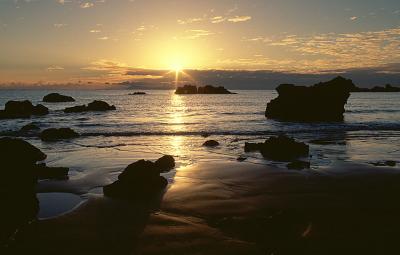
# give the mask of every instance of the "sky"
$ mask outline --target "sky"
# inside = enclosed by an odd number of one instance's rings
[[[162,88],[188,82],[197,84],[214,83],[234,88],[270,88],[280,82],[307,83],[343,74],[366,86],[381,85],[385,83],[400,84],[400,0],[337,0],[333,1],[321,0],[148,0],[0,0],[0,86],[7,87],[20,86],[67,85],[92,86],[103,84],[108,86],[121,85],[144,88]]]

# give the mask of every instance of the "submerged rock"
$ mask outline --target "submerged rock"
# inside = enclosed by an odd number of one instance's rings
[[[278,161],[290,161],[299,157],[308,156],[309,152],[309,146],[304,143],[295,141],[293,138],[288,137],[284,135],[282,135],[275,137],[271,137],[263,143],[245,143],[245,151],[248,152],[254,151],[258,151],[262,154],[264,158],[266,158]]]
[[[20,129],[20,132],[24,133],[32,131],[37,131],[41,129],[35,124],[33,123],[29,123],[31,124],[28,124],[24,126]]]
[[[203,146],[208,147],[215,147],[220,145],[219,142],[218,142],[214,140],[209,140],[205,142],[204,141]]]
[[[42,101],[45,102],[73,102],[76,100],[70,96],[63,95],[58,93],[51,93],[45,96],[44,96]]]
[[[388,160],[386,161],[380,161],[374,162],[370,162],[371,165],[378,166],[386,166],[395,167],[397,164],[397,162],[392,160]]]
[[[278,98],[271,100],[267,105],[265,116],[269,118],[288,121],[342,121],[345,110],[344,106],[347,102],[351,92],[355,87],[352,81],[339,76],[339,77],[327,82],[322,82],[310,87],[302,86],[297,86],[290,84],[282,84],[276,89],[279,94]]]
[[[24,100],[26,101],[8,101],[5,105],[5,106],[4,110],[0,110],[0,119],[24,118],[28,118],[32,116],[33,115],[40,116],[47,115],[49,112],[48,108],[40,104],[39,104],[35,106],[28,100]]]
[[[65,139],[70,139],[79,137],[79,134],[70,128],[51,128],[44,130],[40,135],[41,141],[55,141]]]
[[[211,85],[207,85],[203,87],[197,87],[193,85],[185,85],[182,87],[178,87],[175,92],[175,94],[235,94],[222,87],[223,86],[215,87]]]
[[[303,169],[309,169],[310,167],[310,162],[303,161],[299,160],[294,160],[296,161],[293,161],[287,164],[287,168],[290,169],[302,170]]]
[[[172,156],[163,156],[154,163],[146,160],[139,160],[127,166],[122,173],[118,176],[118,180],[111,184],[103,187],[104,196],[133,200],[147,200],[155,197],[161,193],[168,183],[166,179],[159,174],[171,169],[175,166],[175,161]]]
[[[70,107],[65,108],[64,111],[66,113],[75,113],[93,111],[103,111],[116,110],[116,108],[114,105],[110,105],[107,103],[103,101],[96,100],[86,105],[82,105],[78,106]]]

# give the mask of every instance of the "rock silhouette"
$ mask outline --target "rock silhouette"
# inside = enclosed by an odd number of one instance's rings
[[[40,116],[47,115],[49,112],[48,108],[40,104],[39,104],[35,106],[28,100],[24,100],[26,101],[8,101],[5,105],[5,106],[4,110],[0,110],[0,119],[26,118],[30,118],[33,115]]]
[[[63,95],[58,93],[51,93],[45,96],[44,96],[42,101],[45,102],[54,102],[52,103],[59,102],[73,102],[76,100],[70,96]]]
[[[299,160],[295,160],[287,164],[287,168],[290,169],[302,170],[303,169],[309,169],[310,167],[310,162],[303,161]]]
[[[375,87],[368,89],[370,88],[362,88],[356,87],[350,92],[400,92],[400,88],[398,87],[393,86],[389,84],[387,84],[383,87],[379,86],[375,86]]]
[[[13,233],[18,229],[36,217],[38,210],[38,201],[36,197],[35,188],[37,177],[35,172],[36,162],[46,159],[46,155],[40,150],[27,142],[20,139],[10,138],[0,138],[0,159],[1,165],[0,192],[2,200],[2,208],[0,211],[0,245],[3,246],[10,242]]]
[[[344,105],[346,104],[352,90],[356,88],[352,81],[339,76],[339,77],[327,82],[322,82],[310,87],[302,86],[297,86],[290,84],[282,84],[276,89],[279,94],[278,98],[271,100],[267,105],[265,116],[269,118],[287,121],[342,121],[345,110]]]
[[[145,95],[148,93],[144,92],[135,92],[133,93],[128,94],[130,95]]]
[[[69,168],[65,167],[49,167],[44,163],[36,165],[35,171],[38,179],[64,179],[68,178],[68,176]]]
[[[64,111],[66,113],[76,113],[92,111],[103,111],[116,110],[116,108],[114,105],[110,105],[107,103],[103,101],[96,100],[86,105],[82,105],[78,106],[70,107],[65,108]]]
[[[205,142],[204,141],[203,146],[208,147],[215,147],[219,145],[219,142],[218,142],[214,140],[209,140]]]
[[[103,187],[104,196],[131,200],[140,200],[147,201],[158,196],[167,185],[168,183],[166,179],[159,174],[169,170],[175,166],[175,162],[172,156],[164,156],[156,161],[155,163],[145,160],[139,160],[127,166],[122,173],[118,176],[118,180],[111,184]]]
[[[31,123],[29,124],[28,124],[24,126],[20,129],[20,132],[25,133],[33,131],[37,131],[41,129],[36,125],[37,124]]]
[[[44,141],[54,141],[66,139],[70,139],[79,137],[79,134],[73,130],[69,128],[58,128],[60,129],[54,128],[50,128],[42,131],[42,132],[40,135],[41,140]]]
[[[175,94],[235,94],[222,87],[223,86],[215,87],[211,85],[207,85],[203,87],[199,87],[192,85],[185,85],[182,87],[178,87],[175,92]]]
[[[266,158],[278,161],[291,161],[300,157],[308,156],[309,152],[309,146],[304,143],[295,141],[293,138],[288,137],[284,135],[282,135],[275,137],[271,137],[263,143],[245,143],[245,152],[258,151],[262,154],[264,158]]]

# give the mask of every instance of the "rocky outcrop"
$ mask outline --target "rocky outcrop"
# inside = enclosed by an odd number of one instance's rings
[[[54,103],[59,102],[73,102],[76,100],[73,97],[64,95],[57,93],[51,93],[45,96],[44,96],[42,101],[45,102],[50,102]]]
[[[132,200],[138,200],[147,201],[160,195],[168,183],[166,179],[159,174],[162,172],[169,171],[175,166],[175,162],[172,156],[163,156],[154,163],[150,161],[140,160],[133,163],[126,167],[122,173],[118,176],[118,180],[111,184],[103,187],[103,192],[105,196],[116,198]]]
[[[197,87],[193,85],[185,85],[182,87],[178,87],[175,92],[175,94],[235,94],[222,87],[223,86],[215,87],[211,85],[207,85],[203,87]]]
[[[328,82],[322,82],[310,87],[302,86],[297,86],[290,84],[282,84],[276,89],[279,94],[278,98],[271,100],[267,105],[265,116],[269,118],[287,121],[339,121],[343,120],[345,110],[344,105],[346,104],[351,92],[355,87],[355,86],[351,80],[342,77],[338,77]]]
[[[61,180],[63,179],[67,179],[68,177],[69,168],[65,167],[50,167],[45,164],[46,163],[42,163],[37,165],[36,164],[35,172],[37,176],[38,179],[57,179]]]
[[[310,167],[310,162],[303,161],[299,160],[295,160],[287,164],[287,168],[290,169],[298,170],[309,169]]]
[[[288,137],[284,135],[282,135],[275,137],[271,137],[263,143],[245,143],[245,152],[259,151],[263,156],[265,158],[266,158],[278,161],[291,161],[300,157],[308,156],[309,152],[309,146],[304,143],[295,141],[293,138]]]
[[[48,128],[50,129],[46,129],[41,132],[40,137],[42,141],[54,141],[66,139],[70,139],[79,137],[79,134],[70,128]]]
[[[19,228],[35,218],[38,211],[38,202],[36,197],[35,188],[37,177],[35,173],[36,162],[46,159],[46,155],[37,148],[22,140],[13,138],[0,138],[0,160],[1,168],[0,191],[2,202],[0,213],[0,245],[6,245],[10,240],[14,232]]]
[[[31,124],[28,124],[22,127],[20,130],[21,133],[25,133],[29,132],[36,131],[40,130],[40,126],[39,128],[36,124],[32,123],[29,123]]]
[[[203,146],[208,147],[214,147],[219,146],[219,142],[218,142],[214,140],[209,140],[205,142],[204,141]]]
[[[101,101],[95,100],[87,105],[83,105],[65,108],[64,111],[66,113],[76,113],[94,111],[105,111],[116,110],[116,108],[114,105],[110,105],[107,103],[103,101]]]
[[[39,104],[35,106],[28,100],[24,100],[26,101],[8,101],[5,105],[5,106],[4,110],[0,110],[0,119],[26,118],[28,118],[32,116],[33,115],[40,116],[47,115],[49,112],[48,108],[40,104]]]

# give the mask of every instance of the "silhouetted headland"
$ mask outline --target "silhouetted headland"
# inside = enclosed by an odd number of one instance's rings
[[[175,92],[175,94],[235,94],[222,87],[223,86],[215,87],[211,85],[207,85],[203,87],[199,87],[192,85],[185,85],[182,87],[178,87]]]
[[[352,90],[356,87],[351,80],[339,76],[339,77],[327,82],[321,82],[310,87],[302,86],[297,86],[290,84],[283,84],[278,86],[276,90],[279,94],[278,98],[272,100],[267,105],[265,116],[274,119],[290,121],[339,121],[343,120],[343,115],[345,111],[344,105],[346,104]]]

